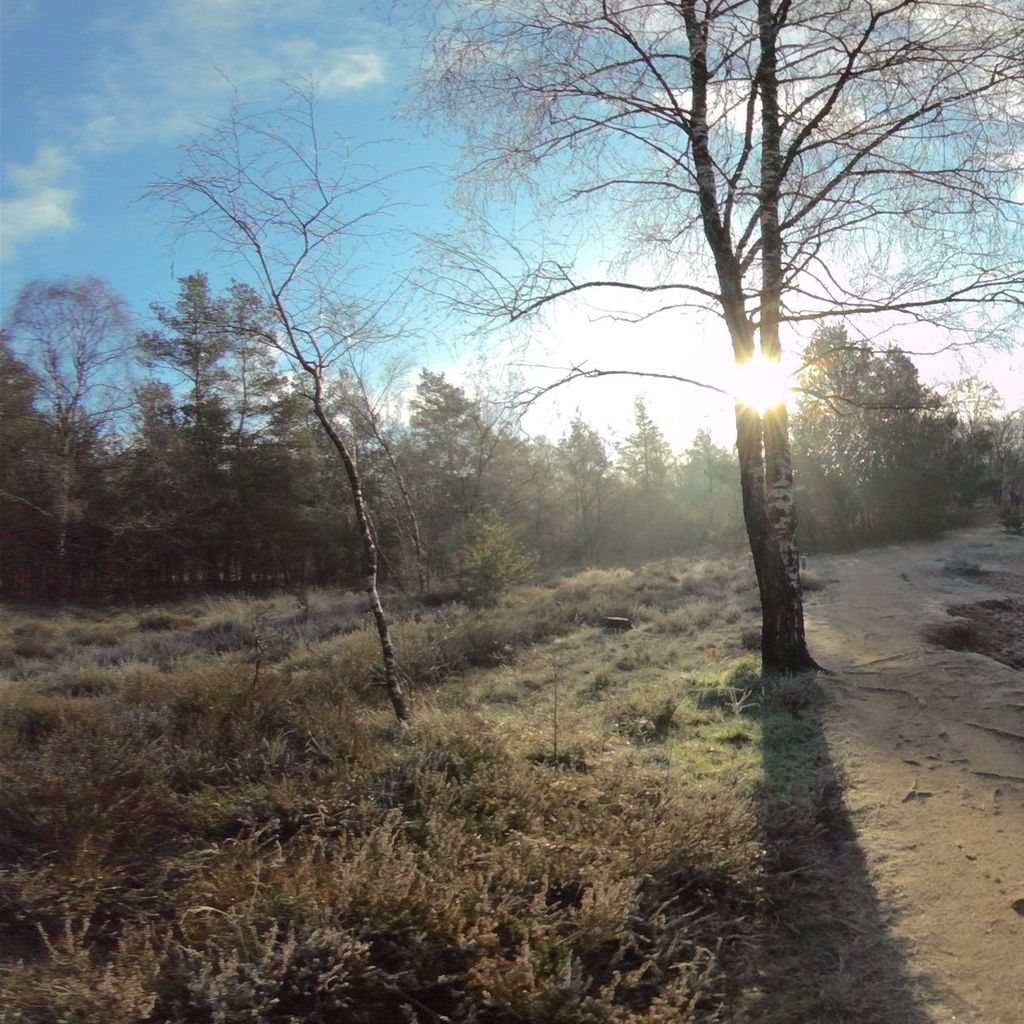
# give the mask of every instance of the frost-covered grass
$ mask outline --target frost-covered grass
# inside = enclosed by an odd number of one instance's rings
[[[574,1024],[841,1020],[887,1022],[892,997],[870,956],[824,978],[801,935],[845,958],[865,929],[835,932],[837,891],[829,866],[846,827],[818,718],[821,699],[813,681],[764,682],[748,649],[756,600],[748,567],[738,562],[659,563],[639,570],[590,571],[546,587],[519,588],[488,610],[398,603],[393,631],[414,714],[411,729],[397,730],[379,682],[376,644],[358,595],[225,599],[140,611],[9,616],[0,638],[0,754],[5,785],[0,792],[0,1017],[21,1022],[430,1022]],[[630,617],[634,630],[608,634],[600,626],[606,615]]]

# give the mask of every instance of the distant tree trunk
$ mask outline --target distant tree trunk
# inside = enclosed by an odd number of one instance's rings
[[[66,605],[71,595],[71,586],[68,551],[68,542],[71,508],[72,469],[70,452],[66,443],[60,455],[61,463],[56,504],[57,537],[56,541],[57,581],[57,599],[60,606]]]
[[[349,482],[357,524],[363,550],[363,579],[378,634],[384,666],[386,688],[396,715],[403,726],[409,721],[409,711],[398,677],[397,663],[387,620],[381,602],[377,586],[378,572],[378,553],[364,499],[360,475],[351,453],[326,413],[323,401],[322,374],[318,371],[314,376],[313,408],[317,418],[342,462]]]
[[[416,560],[418,589],[421,594],[429,588],[429,573],[427,553],[423,543],[419,520],[407,484],[389,443],[383,437],[383,433],[375,431],[394,474],[405,509],[408,521],[408,531],[413,544]]]
[[[394,476],[402,501],[407,521],[406,532],[411,540],[415,553],[418,590],[422,593],[429,588],[429,572],[427,552],[423,542],[419,519],[410,491],[393,447],[381,423],[376,409],[365,386],[359,377],[355,374],[356,384],[360,387],[364,408],[360,410],[361,417],[364,421],[363,425],[372,435],[382,450]]]

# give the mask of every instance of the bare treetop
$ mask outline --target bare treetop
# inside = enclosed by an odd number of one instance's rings
[[[1018,0],[997,4],[891,0],[672,3],[662,0],[450,0],[424,75],[425,104],[440,111],[468,137],[467,195],[500,181],[530,181],[539,200],[589,210],[606,231],[614,221],[621,261],[651,260],[659,271],[654,285],[689,294],[694,305],[711,308],[718,289],[707,287],[707,276],[726,253],[744,280],[745,304],[756,306],[766,233],[777,233],[783,244],[784,321],[891,310],[950,326],[964,325],[957,310],[983,302],[994,320],[1024,303],[1024,5]],[[597,284],[574,277],[567,259],[554,280],[550,241],[528,288],[520,280],[509,301],[513,313],[548,295]],[[776,125],[780,137],[765,147],[765,123]],[[777,205],[777,223],[765,223],[763,212]]]
[[[353,282],[363,268],[374,242],[387,233],[394,204],[386,180],[343,139],[322,137],[316,121],[316,92],[311,88],[290,88],[285,103],[269,108],[235,102],[227,116],[209,126],[185,146],[177,175],[152,183],[146,195],[172,204],[179,236],[196,233],[214,239],[216,250],[243,265],[251,282],[267,297],[279,321],[280,336],[271,340],[294,361],[321,368],[332,364],[352,346],[370,343],[380,305],[358,294]]]
[[[36,375],[40,397],[58,422],[69,432],[84,430],[100,431],[110,426],[116,414],[126,407],[125,367],[132,344],[133,319],[123,299],[104,281],[95,277],[73,279],[29,281],[19,292],[10,321],[11,333]]]

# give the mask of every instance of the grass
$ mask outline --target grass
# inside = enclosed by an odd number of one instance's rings
[[[819,719],[823,699],[812,680],[764,681],[749,651],[753,581],[744,563],[707,562],[585,573],[546,587],[519,588],[489,610],[400,604],[393,632],[416,717],[406,733],[395,730],[379,682],[374,641],[357,597],[322,593],[252,602],[229,598],[137,613],[12,615],[0,636],[0,749],[6,786],[0,792],[0,1016],[13,1022],[295,1022],[529,1024],[891,1021],[898,994],[881,938],[870,956],[850,954],[883,924],[866,918],[864,891],[849,892],[858,919],[846,931],[831,866],[850,839]],[[622,635],[599,627],[607,615],[627,615],[637,628]],[[821,950],[856,966],[835,972]]]
[[[978,631],[973,622],[966,618],[952,615],[946,619],[926,625],[921,633],[929,643],[956,651],[973,650],[978,644]]]

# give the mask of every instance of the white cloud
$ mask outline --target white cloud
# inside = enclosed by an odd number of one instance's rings
[[[6,175],[11,184],[12,197],[0,202],[0,260],[5,262],[14,258],[19,247],[40,235],[71,230],[77,223],[73,211],[76,192],[61,181],[72,166],[60,148],[50,143],[39,146],[34,160],[27,164],[10,164],[6,169]]]
[[[194,130],[198,124],[224,112],[235,88],[244,101],[259,101],[278,93],[282,82],[313,78],[325,99],[336,99],[386,82],[387,66],[383,52],[375,44],[373,27],[353,21],[334,0],[194,0],[162,0],[157,4],[140,6],[137,13],[128,15],[122,4],[95,24],[102,42],[92,76],[77,113],[82,126],[79,143],[87,151],[98,153],[128,148],[145,141],[172,141]]]
[[[368,85],[383,82],[385,78],[385,63],[381,55],[372,52],[340,51],[332,60],[331,65],[317,76],[323,95],[328,98],[337,96],[349,91],[363,88]]]

